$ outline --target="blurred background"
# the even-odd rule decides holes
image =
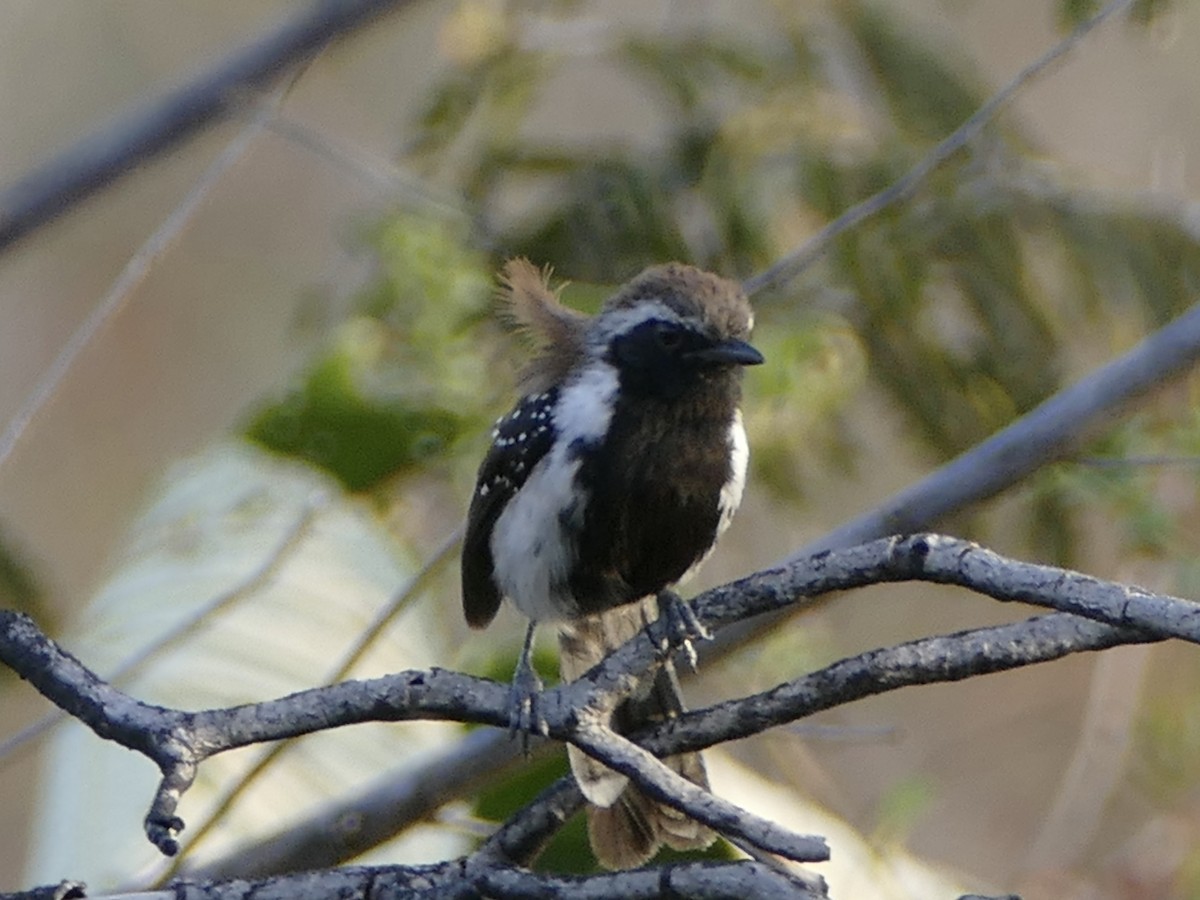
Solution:
[[[163,646],[118,681],[139,697],[186,707],[252,701],[320,682],[381,608],[445,543],[463,514],[491,420],[508,406],[521,349],[489,315],[493,271],[512,254],[554,267],[569,304],[593,310],[612,287],[652,263],[678,258],[740,279],[762,270],[847,208],[898,178],[1015,73],[1063,36],[1091,5],[1053,0],[854,2],[418,1],[333,45],[287,82],[7,250],[0,262],[0,427],[28,405],[74,333],[107,297],[113,306],[0,466],[0,602],[23,609],[103,675],[148,646]],[[695,586],[713,585],[773,563],[963,451],[1184,311],[1198,295],[1200,7],[1153,3],[1091,35],[911,198],[840,238],[820,262],[784,288],[757,296],[757,343],[769,361],[746,384],[753,473],[744,509]],[[908,864],[956,888],[1019,891],[1025,897],[1200,897],[1200,655],[1193,646],[1138,647],[872,699],[723,750],[717,788],[788,799],[798,829],[820,831],[836,815],[880,866],[869,879],[880,897],[932,896]],[[1015,556],[1199,597],[1197,474],[1200,432],[1190,376],[1095,434],[1075,461],[1054,465],[939,527]],[[0,184],[9,184],[122,113],[184,81],[299,10],[295,3],[175,4],[125,0],[103,4],[11,2],[0,11]],[[70,876],[99,887],[151,883],[163,870],[139,832],[155,778],[149,764],[60,726],[0,756],[0,829],[0,891]],[[864,649],[1028,615],[950,588],[889,586],[837,597],[691,682],[691,705],[761,689]],[[335,743],[281,760],[276,781],[242,797],[194,852],[218,856],[288,824],[286,797],[313,806],[460,738],[461,728],[406,725],[351,729]],[[484,635],[466,633],[451,554],[350,673],[361,676],[433,664],[508,677],[523,626],[511,613]],[[469,845],[485,808],[470,799],[377,859],[438,859]],[[49,706],[11,676],[0,678],[0,740],[43,718]],[[181,812],[194,827],[255,756],[215,760]],[[195,207],[133,282],[116,288],[123,271],[186,202]]]

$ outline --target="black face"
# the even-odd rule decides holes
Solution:
[[[760,364],[763,357],[746,342],[735,339],[717,340],[676,322],[652,319],[638,325],[627,333],[614,338],[609,359],[620,371],[622,390],[667,399],[677,398],[689,388],[720,372],[727,371],[733,366]]]

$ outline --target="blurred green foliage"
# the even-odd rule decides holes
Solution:
[[[1200,666],[1187,654],[1175,654],[1169,665],[1171,672],[1161,671],[1156,681],[1158,688],[1141,714],[1136,747],[1131,756],[1132,775],[1139,788],[1146,792],[1156,804],[1170,807],[1180,803],[1194,802],[1195,787],[1200,780],[1200,701],[1193,687],[1200,681]]]
[[[430,183],[457,193],[478,230],[470,234],[431,215],[408,211],[386,220],[369,236],[380,261],[379,276],[360,301],[359,312],[292,394],[258,414],[249,432],[267,446],[317,462],[358,491],[481,446],[475,439],[508,403],[512,352],[487,314],[490,274],[506,256],[523,255],[576,282],[566,301],[593,308],[607,290],[647,265],[675,258],[740,278],[760,270],[849,206],[892,184],[987,97],[967,64],[899,24],[888,6],[859,2],[836,3],[823,16],[786,6],[773,7],[774,22],[756,37],[692,28],[653,40],[638,34],[613,34],[600,62],[522,40],[521,21],[503,7],[467,2],[447,27],[458,39],[456,63],[434,86],[418,116],[417,138],[405,160]],[[806,481],[831,466],[850,472],[857,456],[842,419],[861,390],[881,391],[909,425],[913,443],[935,463],[961,453],[1059,389],[1083,338],[1092,344],[1117,322],[1131,331],[1163,323],[1189,305],[1200,274],[1200,248],[1172,210],[1135,206],[1077,186],[1026,152],[1026,141],[1011,127],[997,126],[935,174],[914,199],[891,207],[838,239],[823,259],[784,291],[758,298],[758,341],[770,362],[747,385],[756,479],[784,499],[803,500]],[[653,110],[655,129],[644,142],[564,141],[546,126],[545,90],[566,67],[579,64],[627,81]],[[1070,562],[1074,538],[1066,497],[1051,480],[1032,495],[1035,545],[1053,561]]]
[[[1059,21],[1063,28],[1073,27],[1099,12],[1103,6],[1108,5],[1100,0],[1059,0]],[[1131,18],[1139,24],[1145,24],[1168,9],[1173,0],[1138,0],[1133,5],[1130,12]]]
[[[14,609],[41,617],[46,614],[41,608],[42,593],[31,569],[10,542],[0,535],[0,608]]]
[[[926,814],[937,799],[937,786],[925,777],[915,776],[896,782],[881,800],[876,811],[877,822],[871,841],[877,845],[903,844],[922,816]]]
[[[454,227],[434,219],[401,215],[382,224],[371,237],[380,263],[378,276],[359,300],[359,313],[341,325],[327,350],[303,376],[297,388],[254,414],[246,429],[250,438],[277,452],[297,456],[331,472],[350,490],[367,490],[390,478],[412,472],[449,453],[461,435],[476,433],[488,408],[488,394],[478,387],[488,383],[487,368],[477,346],[476,325],[486,316],[491,272],[485,256],[468,248]]]

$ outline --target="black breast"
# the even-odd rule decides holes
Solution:
[[[589,496],[578,546],[581,558],[569,582],[582,613],[590,614],[653,594],[678,581],[713,546],[720,517],[719,496],[731,473],[729,431],[737,405],[737,376],[730,372],[667,398],[625,395],[618,403],[601,453],[598,448],[582,448],[579,479]]]

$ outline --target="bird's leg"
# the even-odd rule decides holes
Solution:
[[[660,619],[663,623],[663,642],[660,646],[661,652],[666,653],[672,644],[680,644],[694,672],[697,665],[697,655],[693,644],[693,640],[709,640],[712,636],[711,632],[699,621],[689,603],[670,590],[663,590],[656,595]]]
[[[531,621],[528,627],[521,652],[510,688],[509,711],[509,729],[511,737],[520,733],[523,751],[528,755],[529,735],[535,730],[544,735],[548,732],[547,723],[538,715],[538,700],[544,685],[532,665],[532,650],[536,623]]]

